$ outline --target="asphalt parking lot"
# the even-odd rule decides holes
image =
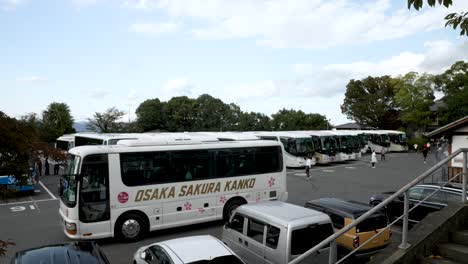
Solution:
[[[312,180],[306,181],[304,170],[288,170],[288,180],[289,202],[302,206],[306,201],[322,197],[336,197],[351,200],[355,200],[367,203],[370,195],[384,191],[396,190],[432,166],[435,162],[431,161],[423,163],[422,154],[408,153],[392,153],[386,155],[386,161],[378,162],[375,169],[371,168],[368,156],[361,158],[363,160],[323,166],[316,166],[311,170]],[[59,203],[57,191],[58,176],[43,176],[38,187],[40,193],[0,201],[0,240],[12,239],[17,245],[8,248],[7,257],[0,257],[0,263],[7,263],[15,251],[51,244],[61,243],[69,240],[63,233],[58,212]],[[220,238],[222,227],[222,222],[211,222],[202,224],[153,232],[143,240],[135,243],[122,243],[112,239],[103,239],[97,241],[100,245],[112,263],[130,263],[133,255],[137,248],[155,242],[185,236],[209,234]],[[396,230],[394,238],[398,239],[398,231]]]

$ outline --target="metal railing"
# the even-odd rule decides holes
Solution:
[[[463,155],[463,161],[462,172],[448,180],[442,187],[461,175],[462,177],[462,188],[461,203],[467,203],[467,178],[468,174],[467,163],[467,158],[468,148],[463,148],[457,150],[425,172],[420,175],[367,212],[362,215],[349,224],[298,257],[289,262],[289,264],[294,264],[299,263],[310,255],[315,253],[323,247],[330,246],[330,252],[329,263],[340,263],[353,254],[360,248],[368,243],[394,224],[403,219],[402,239],[399,248],[405,250],[411,246],[408,242],[408,224],[411,220],[408,218],[409,212],[436,193],[439,189],[433,192],[410,209],[409,206],[409,199],[408,190],[430,176],[435,172],[440,169],[457,156],[462,153]],[[379,212],[395,199],[404,194],[404,213],[391,223],[377,233],[372,237],[360,245],[344,257],[337,261],[336,258],[336,239],[344,234],[375,213]]]

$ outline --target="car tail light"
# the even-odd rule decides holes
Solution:
[[[360,243],[359,241],[359,237],[354,237],[353,240],[353,247],[355,248],[359,247]]]

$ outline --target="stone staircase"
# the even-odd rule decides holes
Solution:
[[[468,230],[460,230],[452,233],[451,234],[449,243],[441,243],[437,245],[433,255],[424,259],[422,264],[461,264],[468,263]]]

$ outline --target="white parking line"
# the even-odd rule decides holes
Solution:
[[[45,199],[29,201],[20,202],[4,203],[0,204],[0,206],[12,205],[21,204],[29,203],[30,204],[32,203],[43,202],[57,200],[58,200],[58,198],[55,198],[51,199]]]
[[[50,192],[48,188],[40,181],[39,182],[39,183],[48,193],[53,199],[58,199],[51,193],[53,192]]]

